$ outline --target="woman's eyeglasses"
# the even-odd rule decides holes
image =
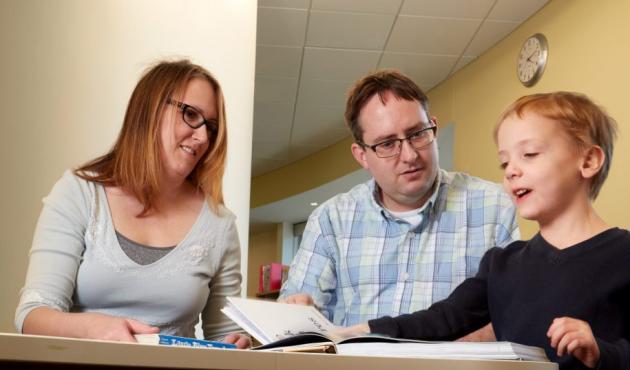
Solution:
[[[176,106],[182,113],[182,119],[190,128],[197,129],[205,124],[209,132],[216,134],[218,130],[218,124],[216,120],[209,121],[205,119],[203,115],[195,108],[189,105],[182,102],[177,101],[173,99],[169,98],[166,103]]]

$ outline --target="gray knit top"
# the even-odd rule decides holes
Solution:
[[[217,215],[205,203],[196,221],[183,240],[165,256],[147,265],[140,265],[128,257],[121,248],[116,235],[103,186],[77,177],[70,171],[66,171],[43,202],[43,207],[36,229],[31,250],[27,275],[15,316],[16,329],[20,332],[26,315],[36,307],[45,306],[65,312],[96,312],[135,319],[150,325],[158,326],[164,334],[194,336],[194,327],[201,313],[204,338],[217,339],[230,332],[240,329],[219,311],[225,304],[227,296],[239,296],[241,283],[239,244],[233,215],[224,207]]]

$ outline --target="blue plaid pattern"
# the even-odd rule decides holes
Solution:
[[[426,308],[433,302],[446,298],[450,292],[466,278],[475,275],[484,252],[495,246],[504,246],[520,238],[513,203],[499,185],[460,173],[454,173],[441,170],[438,177],[439,185],[421,212],[422,220],[414,229],[409,223],[395,217],[378,203],[377,189],[373,179],[329,200],[316,209],[309,218],[300,247],[292,263],[288,279],[282,288],[281,297],[305,292],[312,296],[317,307],[337,325],[352,325],[387,315],[393,316]]]

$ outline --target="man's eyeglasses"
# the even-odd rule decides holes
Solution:
[[[436,124],[428,127],[413,132],[404,138],[390,139],[376,144],[370,145],[360,142],[359,144],[372,150],[376,153],[377,157],[384,158],[393,157],[400,154],[403,141],[407,141],[416,149],[420,149],[426,147],[435,140],[437,128]]]
[[[190,128],[197,129],[205,124],[208,131],[212,133],[212,134],[216,134],[218,130],[218,125],[216,120],[207,121],[201,113],[195,108],[187,104],[177,101],[173,99],[169,98],[166,103],[176,106],[182,113],[182,119]]]

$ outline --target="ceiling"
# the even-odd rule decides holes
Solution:
[[[325,148],[349,135],[343,121],[346,92],[353,82],[370,71],[380,68],[397,68],[415,80],[423,90],[427,91],[474,59],[502,39],[545,4],[548,0],[258,0],[258,11],[254,122],[252,165],[252,176],[256,176],[286,165]]]

